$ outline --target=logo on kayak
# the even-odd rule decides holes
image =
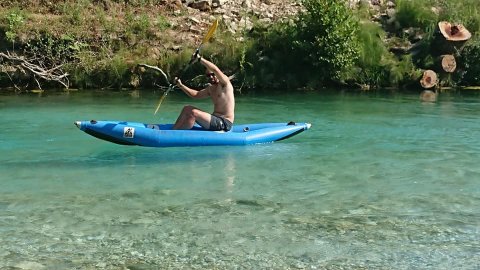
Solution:
[[[134,137],[135,129],[136,128],[128,127],[124,127],[123,136],[125,138],[132,138]]]

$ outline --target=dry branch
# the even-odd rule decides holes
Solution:
[[[40,88],[40,84],[37,79],[37,77],[47,81],[55,81],[61,84],[66,88],[69,88],[69,82],[68,78],[69,74],[65,73],[61,70],[62,65],[55,66],[51,68],[47,69],[39,65],[34,63],[35,59],[31,60],[28,60],[21,56],[17,56],[16,54],[4,53],[0,52],[0,58],[4,58],[13,63],[16,67],[20,67],[32,73],[35,80]]]
[[[138,66],[143,67],[149,68],[157,71],[160,72],[163,76],[167,84],[171,84],[167,75],[163,70],[156,66],[152,66],[147,64],[138,64]]]

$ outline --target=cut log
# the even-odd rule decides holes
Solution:
[[[446,21],[442,21],[438,23],[436,30],[434,34],[434,39],[432,43],[432,54],[434,55],[453,54],[461,50],[465,42],[471,38],[471,34],[463,25],[459,24],[452,24]]]
[[[452,55],[442,55],[438,57],[436,61],[436,67],[438,72],[441,73],[453,73],[456,69],[456,61],[454,56]]]
[[[425,70],[423,73],[421,80],[420,78],[420,83],[423,88],[428,89],[432,88],[436,86],[438,82],[438,78],[436,73],[432,70]]]
[[[441,33],[446,40],[451,41],[466,41],[471,38],[471,34],[463,25],[459,24],[452,24],[448,22],[444,21],[438,23],[438,27]]]

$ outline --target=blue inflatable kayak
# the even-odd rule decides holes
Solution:
[[[153,147],[201,146],[228,145],[243,145],[267,143],[286,139],[302,132],[310,128],[311,124],[307,123],[266,123],[252,124],[234,125],[229,132],[207,131],[197,126],[190,130],[172,130],[173,124],[148,124],[133,122],[111,121],[76,121],[75,124],[79,129],[97,138],[111,142],[124,145],[135,145]]]

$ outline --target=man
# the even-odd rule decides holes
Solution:
[[[196,123],[205,129],[215,131],[229,131],[232,127],[234,120],[234,111],[235,103],[233,87],[229,79],[216,65],[195,53],[191,59],[201,63],[206,69],[206,75],[209,80],[210,85],[201,90],[194,90],[184,85],[179,78],[175,78],[176,85],[191,98],[200,99],[210,97],[214,106],[213,114],[208,113],[190,105],[184,107],[174,125],[173,129],[191,129]]]

